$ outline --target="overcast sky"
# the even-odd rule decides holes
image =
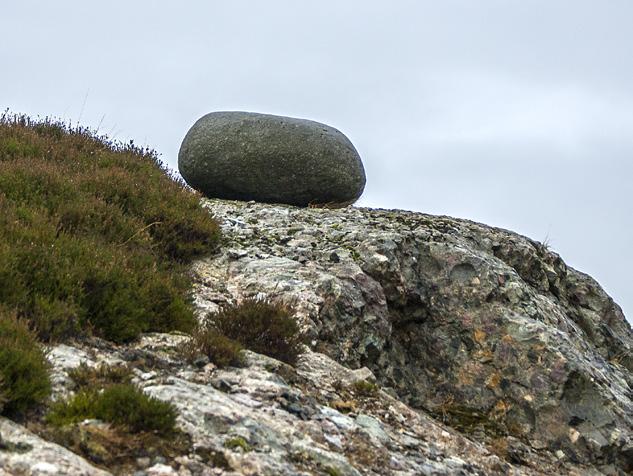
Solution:
[[[188,128],[203,114],[216,110],[244,110],[307,118],[327,123],[347,134],[362,156],[369,181],[359,205],[405,209],[462,217],[517,231],[540,241],[545,239],[570,265],[595,277],[632,318],[633,222],[633,32],[633,0],[394,0],[138,1],[21,1],[3,2],[0,18],[0,107],[35,115],[51,115],[101,129],[103,133],[157,149],[166,163],[176,169],[178,147]]]

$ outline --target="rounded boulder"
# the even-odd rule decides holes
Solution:
[[[358,153],[347,137],[335,128],[309,120],[247,112],[214,112],[204,116],[193,125],[184,138],[178,157],[179,172],[189,185],[211,198],[280,203],[302,206],[316,205],[343,206],[357,200],[362,194],[366,180],[363,165]]]

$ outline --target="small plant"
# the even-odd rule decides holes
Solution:
[[[81,362],[79,366],[69,371],[69,376],[79,388],[99,388],[114,384],[130,384],[132,377],[132,372],[130,368],[124,365],[114,366],[103,364],[93,367]]]
[[[252,451],[252,448],[244,438],[240,436],[237,436],[230,438],[223,443],[226,448],[234,450],[239,448],[244,452]]]
[[[37,341],[35,336],[29,329],[25,322],[17,319],[15,313],[0,306],[0,411],[4,414],[21,414],[32,407],[45,401],[50,393],[51,387],[49,375],[49,365],[43,350]]]
[[[219,367],[234,366],[238,367],[244,364],[243,358],[241,352],[243,348],[237,341],[230,339],[222,334],[216,329],[206,326],[200,326],[193,332],[191,341],[184,344],[183,351],[187,359],[192,363],[199,355],[204,355],[208,357],[210,361]]]
[[[264,354],[292,365],[296,363],[298,357],[303,351],[304,338],[294,317],[294,308],[284,303],[267,299],[248,298],[238,304],[225,306],[217,312],[208,315],[203,325],[205,329],[212,329],[229,338],[240,343],[244,347],[258,353]]]
[[[375,383],[370,382],[366,380],[358,380],[352,384],[352,388],[356,394],[362,397],[374,397],[378,394],[379,388]]]
[[[140,457],[162,457],[171,460],[191,451],[191,440],[188,435],[175,428],[176,410],[172,405],[146,395],[137,387],[131,383],[132,375],[131,369],[125,365],[101,365],[93,367],[83,364],[68,373],[77,387],[77,393],[71,398],[54,403],[45,418],[35,429],[43,438],[61,445],[97,464],[106,467],[114,474],[128,474],[131,468],[136,468],[136,460]],[[96,419],[106,422],[111,425],[81,424],[85,419]]]
[[[127,428],[131,433],[148,432],[156,432],[162,434],[173,432],[176,418],[175,408],[170,404],[148,396],[132,384],[116,384],[107,387],[102,391],[91,389],[82,390],[69,400],[64,401],[53,404],[46,420],[56,426],[62,426],[94,418]]]

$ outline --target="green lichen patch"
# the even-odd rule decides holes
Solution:
[[[244,452],[249,452],[253,449],[249,443],[241,436],[236,436],[228,439],[224,442],[224,446],[229,449],[234,450],[238,449]]]

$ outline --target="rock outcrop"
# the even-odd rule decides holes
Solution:
[[[295,367],[247,351],[245,368],[216,369],[213,364],[188,365],[181,352],[186,336],[148,333],[137,343],[119,346],[98,340],[50,348],[55,399],[74,391],[68,372],[82,363],[89,365],[126,363],[134,368],[134,382],[150,395],[173,403],[178,411],[177,425],[190,445],[181,454],[119,462],[108,468],[115,474],[162,475],[317,475],[572,474],[630,474],[633,468],[633,333],[619,308],[591,278],[566,266],[560,257],[541,244],[511,232],[467,221],[408,212],[351,208],[332,210],[216,200],[202,201],[223,225],[225,244],[220,252],[194,264],[194,298],[201,316],[223,304],[256,295],[290,300],[311,343]],[[52,443],[43,443],[18,424],[0,421],[0,463],[9,474],[17,468],[25,474],[63,474],[101,474],[93,466]],[[104,423],[92,420],[83,423],[86,436]]]
[[[0,417],[0,476],[25,475],[66,475],[89,476],[105,476],[111,473],[100,469],[89,463],[79,456],[56,444],[46,441],[19,425],[3,417]]]
[[[562,259],[542,244],[511,232],[467,221],[408,212],[349,208],[335,212],[215,201],[205,203],[224,222],[227,242],[223,254],[196,264],[199,286],[196,296],[200,307],[212,309],[219,303],[257,294],[275,295],[296,302],[315,349],[351,368],[370,367],[380,384],[412,406],[485,443],[506,447],[510,460],[527,465],[532,450],[574,463],[591,465],[604,471],[633,471],[633,334],[620,309],[593,279],[565,265]]]
[[[526,450],[537,470],[517,467],[495,454],[491,450],[428,416],[407,406],[375,384],[375,377],[368,368],[350,370],[323,354],[307,351],[295,367],[246,351],[246,367],[219,370],[212,364],[196,367],[183,363],[180,348],[187,340],[183,335],[147,334],[136,344],[117,346],[98,340],[73,346],[59,345],[51,349],[55,397],[66,395],[74,390],[68,373],[82,364],[90,366],[127,364],[134,366],[134,382],[150,395],[173,403],[179,412],[178,425],[191,439],[189,451],[174,457],[143,457],[127,462],[123,454],[109,473],[96,468],[58,445],[43,441],[15,423],[0,420],[5,446],[0,448],[0,464],[11,474],[103,475],[108,474],[133,474],[137,476],[243,475],[260,476],[335,475],[350,476],[484,474],[536,475],[542,472],[556,474],[572,467],[567,463],[549,460]],[[86,454],[99,459],[99,446],[87,438],[80,443]],[[103,423],[96,420],[83,421],[84,436],[103,427]]]
[[[345,135],[330,126],[312,121],[272,115],[242,112],[213,112],[199,119],[188,132],[182,143],[178,160],[179,171],[188,184],[209,197],[307,206],[311,204],[325,204],[340,205],[352,203],[362,195],[365,184],[365,175],[362,162],[355,148]]]

